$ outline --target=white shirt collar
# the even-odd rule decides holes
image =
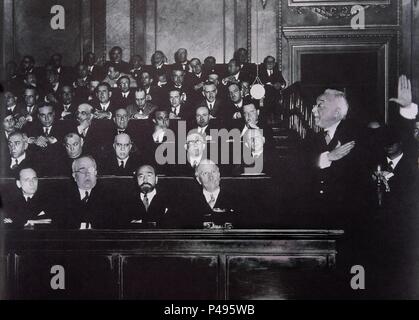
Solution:
[[[338,126],[339,125],[341,121],[338,121],[338,122],[329,127],[323,130],[326,132],[327,132],[331,140],[334,136]]]
[[[88,196],[90,196],[92,189],[88,190],[85,190],[78,188],[80,196],[80,200],[81,199],[85,198],[86,191],[88,192]]]
[[[7,108],[9,110],[13,112],[16,106],[16,104],[12,106]]]
[[[109,103],[104,104],[100,103],[100,105],[103,111],[104,109],[106,112],[110,104],[110,101],[107,102]]]
[[[203,127],[198,127],[198,133],[202,133],[201,134],[205,133],[207,128],[208,128],[208,125],[207,125]]]
[[[149,204],[150,204],[152,200],[156,194],[156,192],[157,194],[156,189],[153,189],[151,192],[147,193],[147,196]],[[140,193],[141,200],[143,201],[144,197],[144,193]]]
[[[157,143],[162,143],[163,141],[163,139],[165,135],[165,130],[161,130],[153,132],[153,140]]]
[[[192,157],[188,158],[188,161],[191,166],[192,166],[196,161],[197,165],[201,162],[202,158],[202,154],[201,157]]]
[[[220,188],[218,188],[213,192],[208,192],[204,187],[203,189],[203,193],[208,204],[211,198],[211,195],[213,195],[215,200],[214,204],[216,203],[218,196],[220,192]]]
[[[123,97],[126,98],[129,94],[131,92],[127,91],[129,92],[122,92]]]
[[[387,157],[387,162],[388,164],[391,160],[392,164],[392,168],[395,169],[395,168],[403,156],[403,153],[400,154],[400,155],[393,159],[391,159]]]
[[[122,160],[118,158],[117,157],[118,165],[119,166],[121,162],[122,161],[124,165],[124,169],[129,158],[129,155],[127,158]]]
[[[242,100],[238,103],[234,103],[235,106],[239,108],[242,108],[243,104],[243,99],[240,99]]]
[[[26,159],[26,153],[22,154],[20,157],[16,158],[12,158],[11,160],[11,164],[10,168],[12,168],[16,163],[15,159],[16,160],[17,158],[18,164],[18,165],[24,160]]]

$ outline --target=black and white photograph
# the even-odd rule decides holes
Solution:
[[[413,0],[0,0],[0,115],[2,122],[0,149],[0,300],[110,300],[163,301],[158,318],[197,318],[217,315],[245,317],[258,316],[257,300],[419,300],[419,2]],[[197,307],[188,306],[187,301],[202,301]]]

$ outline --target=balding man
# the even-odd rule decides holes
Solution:
[[[211,160],[203,159],[195,170],[195,177],[200,186],[196,189],[192,188],[190,193],[185,196],[184,205],[184,210],[181,210],[177,213],[180,215],[177,220],[178,226],[185,228],[203,228],[205,222],[212,222],[218,224],[223,224],[227,222],[234,223],[233,219],[236,214],[237,203],[233,194],[228,189],[224,188],[220,185],[221,178],[218,166]]]
[[[172,174],[176,175],[185,176],[193,176],[196,168],[202,160],[207,158],[206,142],[204,137],[200,134],[196,132],[192,132],[188,134],[186,139],[186,143],[184,147],[186,151],[186,163],[178,163],[171,168]]]
[[[110,228],[113,226],[112,215],[118,212],[118,208],[113,205],[118,203],[115,198],[115,193],[109,189],[105,189],[101,183],[97,179],[97,165],[95,159],[90,156],[83,156],[73,161],[72,168],[72,176],[75,183],[68,186],[64,205],[59,215],[60,219],[58,225],[63,228],[70,229],[85,229]]]
[[[53,211],[50,199],[51,195],[44,192],[43,189],[38,189],[39,184],[37,174],[35,170],[29,167],[22,167],[19,171],[16,177],[16,188],[8,191],[7,197],[5,197],[4,211],[5,213],[3,221],[4,224],[13,228],[33,227],[40,224],[52,224],[52,211]]]
[[[135,170],[140,162],[139,157],[135,154],[132,153],[133,144],[129,135],[124,133],[115,136],[113,146],[113,153],[108,156],[100,173],[104,175],[125,176],[133,176]]]

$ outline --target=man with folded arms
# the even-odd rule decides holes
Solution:
[[[39,190],[38,177],[34,169],[25,166],[24,168],[20,169],[16,178],[16,184],[17,188],[13,189],[12,192],[5,197],[5,215],[3,219],[4,224],[13,228],[32,227],[39,224],[51,224],[52,220],[51,215],[52,208],[47,198],[51,196]]]

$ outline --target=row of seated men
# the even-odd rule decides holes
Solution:
[[[93,156],[97,159],[100,175],[131,176],[140,163],[146,162],[158,165],[159,174],[192,176],[196,165],[204,158],[212,159],[219,164],[224,175],[241,175],[249,168],[258,166],[257,171],[247,173],[271,174],[272,164],[272,144],[267,137],[272,137],[269,128],[263,129],[259,121],[259,110],[251,103],[243,106],[241,118],[231,122],[234,126],[225,127],[218,119],[211,119],[208,107],[202,106],[195,110],[193,123],[179,119],[171,119],[169,110],[156,108],[150,115],[150,119],[137,120],[129,118],[129,110],[121,107],[115,111],[112,120],[102,120],[94,119],[93,108],[90,104],[79,104],[76,114],[76,120],[56,120],[55,106],[45,103],[37,108],[36,119],[19,129],[19,120],[10,113],[3,120],[4,132],[3,145],[7,144],[9,157],[3,171],[4,176],[14,177],[22,166],[32,166],[40,176],[69,176],[71,172],[71,164],[73,160],[87,154]],[[144,92],[139,89],[140,94]]]
[[[202,160],[195,170],[195,179],[187,182],[180,182],[169,189],[159,182],[155,167],[144,163],[135,170],[134,179],[122,181],[112,180],[111,183],[98,179],[96,161],[90,156],[84,156],[74,160],[72,167],[74,181],[64,179],[48,187],[46,180],[39,180],[36,171],[29,167],[20,168],[16,180],[16,186],[9,185],[3,193],[3,211],[2,224],[8,228],[18,229],[25,228],[105,229],[138,228],[208,228],[213,226],[232,227],[247,227],[260,223],[274,224],[274,220],[266,221],[267,215],[262,216],[258,210],[264,210],[260,201],[251,194],[239,194],[220,183],[220,172],[217,165],[209,160]]]
[[[206,57],[204,66],[198,58],[188,59],[186,49],[179,49],[175,55],[176,64],[170,65],[166,64],[167,59],[161,51],[157,51],[153,54],[151,66],[146,66],[141,56],[134,55],[129,63],[122,60],[122,49],[114,46],[109,53],[110,61],[103,61],[90,52],[86,54],[84,58],[76,67],[72,68],[62,66],[62,56],[58,53],[53,55],[44,69],[37,71],[34,58],[30,56],[24,56],[19,69],[14,61],[7,64],[7,78],[5,88],[19,98],[23,97],[26,88],[33,87],[37,89],[37,95],[46,101],[57,104],[65,111],[71,110],[76,111],[74,105],[89,101],[95,106],[99,104],[106,105],[108,101],[103,101],[94,92],[98,84],[102,82],[108,83],[112,91],[111,104],[106,110],[135,104],[135,88],[144,88],[147,101],[159,107],[167,107],[169,103],[168,93],[169,89],[178,88],[185,103],[195,106],[201,103],[204,83],[208,80],[216,84],[218,92],[217,100],[211,101],[215,108],[214,112],[229,99],[228,85],[232,83],[241,84],[244,88],[245,97],[249,97],[250,86],[256,77],[256,65],[247,62],[247,50],[239,49],[226,67],[217,66],[214,57]],[[266,108],[273,108],[278,104],[280,90],[286,85],[273,56],[268,56],[260,67],[259,78],[266,88],[265,102]],[[71,90],[72,98],[63,96],[66,91],[68,96]]]

